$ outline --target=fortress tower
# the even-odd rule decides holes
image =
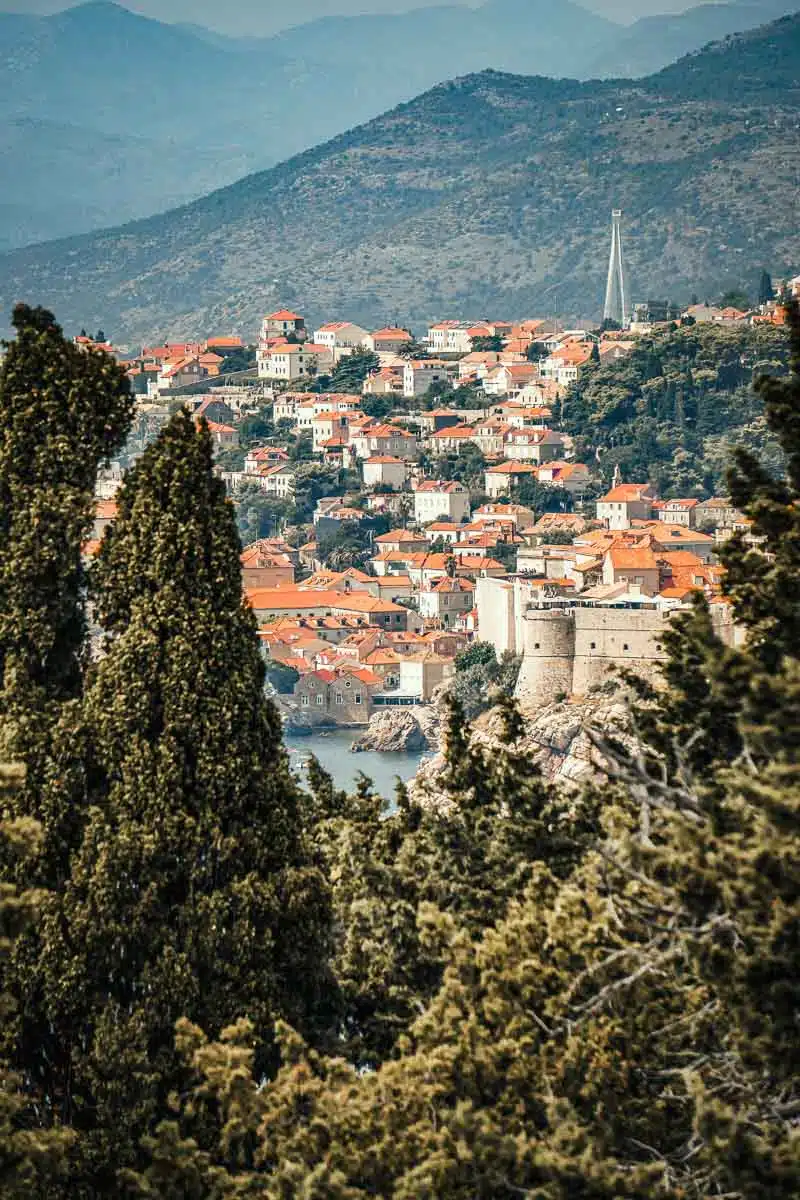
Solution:
[[[575,620],[573,611],[554,609],[530,609],[523,619],[522,663],[515,692],[517,699],[526,707],[550,703],[559,695],[569,696],[573,690],[575,650]]]
[[[627,300],[623,264],[621,236],[621,226],[622,210],[616,209],[612,211],[612,235],[604,309],[604,319],[612,319],[623,327],[627,316]]]

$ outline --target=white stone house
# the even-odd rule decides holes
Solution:
[[[513,488],[517,487],[521,479],[527,477],[537,478],[537,468],[534,464],[517,461],[511,461],[502,463],[487,469],[484,476],[486,494],[491,498],[508,495]]]
[[[334,363],[338,362],[341,358],[350,354],[358,347],[365,346],[369,337],[368,331],[353,323],[344,321],[326,323],[314,332],[313,339],[315,344],[325,346],[331,353]]]
[[[349,415],[345,412],[325,411],[314,417],[312,423],[312,445],[315,452],[320,450],[324,444],[334,438],[341,439],[343,443],[347,441],[349,434]]]
[[[287,309],[282,309],[268,315],[263,318],[260,336],[262,342],[287,337],[291,335],[301,339],[306,337],[304,317]]]
[[[454,660],[428,653],[403,655],[399,663],[399,693],[408,696],[412,696],[424,701],[430,700],[436,688],[455,673]]]
[[[694,528],[698,500],[691,498],[668,500],[657,502],[653,505],[655,516],[660,520],[671,524],[682,525],[688,528]]]
[[[377,424],[351,432],[350,444],[356,456],[361,460],[379,455],[388,455],[410,460],[418,457],[418,442],[414,435],[405,430],[391,424]]]
[[[401,458],[391,455],[374,455],[362,460],[363,480],[365,488],[388,487],[396,491],[402,490],[407,478],[408,468],[406,462]]]
[[[447,576],[425,589],[419,591],[419,613],[425,618],[438,621],[445,626],[452,626],[458,617],[470,611],[474,604],[474,585],[466,580]]]
[[[540,464],[563,457],[565,446],[564,436],[558,432],[543,428],[511,428],[505,436],[504,451],[507,457],[516,461]]]
[[[258,476],[259,482],[263,491],[269,495],[273,495],[277,498],[287,498],[293,495],[296,481],[296,472],[293,468],[285,464],[277,464],[262,468]]]
[[[385,327],[366,336],[364,343],[367,348],[378,354],[399,354],[405,346],[413,340],[411,332],[397,327]]]
[[[604,522],[609,530],[625,530],[630,528],[633,520],[648,520],[652,517],[654,497],[649,484],[619,484],[597,501],[596,510],[597,519]]]
[[[410,360],[404,365],[403,386],[403,395],[407,398],[414,398],[422,396],[429,390],[432,385],[440,383],[448,385],[451,379],[451,368],[449,364],[436,362],[429,360]]]
[[[334,364],[333,354],[328,347],[320,346],[313,343],[281,343],[265,351],[259,350],[257,354],[259,377],[285,381],[316,376],[330,371]]]
[[[419,485],[414,494],[414,516],[417,523],[422,525],[442,519],[460,522],[469,517],[470,509],[469,491],[464,485],[457,481],[428,480]]]

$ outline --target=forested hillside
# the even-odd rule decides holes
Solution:
[[[607,365],[587,365],[563,402],[559,413],[564,429],[576,438],[576,455],[580,461],[596,461],[608,482],[619,463],[626,481],[650,480],[662,496],[708,496],[724,490],[731,451],[737,444],[758,453],[771,469],[781,469],[779,448],[766,423],[762,400],[752,384],[760,374],[784,375],[788,371],[789,345],[785,330],[771,325],[725,329],[708,324],[685,327],[641,339],[627,359]]]
[[[764,266],[779,276],[800,264],[797,199],[800,15],[713,47],[643,81],[581,83],[487,72],[446,83],[336,140],[171,213],[95,235],[28,248],[0,258],[0,302],[7,313],[16,298],[32,295],[58,309],[69,327],[100,326],[121,343],[158,336],[189,337],[224,326],[252,338],[263,313],[287,303],[316,319],[343,316],[369,327],[401,319],[421,328],[426,320],[452,314],[596,316],[603,299],[611,208],[624,208],[626,253],[634,297],[678,300],[752,282]]]

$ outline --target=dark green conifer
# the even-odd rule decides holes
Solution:
[[[355,1063],[374,1065],[386,1059],[439,988],[454,939],[476,940],[505,914],[509,901],[520,893],[541,862],[548,862],[558,875],[568,875],[580,860],[598,827],[595,802],[560,797],[547,787],[522,740],[523,723],[512,699],[498,692],[491,744],[471,744],[469,727],[458,704],[451,701],[444,733],[445,765],[434,781],[435,793],[419,801],[400,788],[397,810],[390,815],[364,781],[352,797],[332,792],[329,779],[314,769],[318,808],[333,815],[318,826],[317,840],[332,879],[338,936],[335,967],[342,994],[344,1048]]]
[[[86,630],[85,585],[80,548],[91,532],[97,467],[120,447],[127,432],[134,406],[125,373],[107,353],[81,349],[65,338],[50,312],[20,304],[14,309],[13,322],[17,332],[0,371],[0,701],[3,753],[26,766],[26,780],[11,804],[16,815],[38,819],[41,833],[35,853],[24,861],[7,864],[22,885],[60,886],[66,876],[69,852],[79,835],[83,809],[84,783],[76,748],[81,734],[73,700],[80,695]]]
[[[43,1190],[65,1173],[67,1154],[73,1135],[69,1129],[31,1129],[25,1119],[27,1103],[24,1078],[14,1071],[7,1058],[0,1055],[0,1195],[6,1200],[25,1200]],[[34,888],[21,889],[11,882],[0,883],[0,963],[6,960],[23,931],[34,922],[44,896]],[[42,830],[35,821],[20,819],[0,819],[0,839],[9,858],[26,858],[34,851]],[[0,805],[5,808],[22,787],[24,772],[19,764],[9,765],[0,762]],[[6,1023],[14,1013],[14,999],[9,993],[0,992],[0,1022]]]
[[[173,1047],[173,1022],[184,1013],[217,1033],[241,1013],[251,1020],[258,1037],[257,1069],[263,1073],[273,1061],[271,1028],[282,1015],[313,1036],[327,1023],[328,902],[326,888],[307,848],[298,793],[281,742],[280,717],[264,693],[264,667],[252,614],[243,602],[236,521],[222,483],[214,474],[210,433],[181,411],[131,470],[118,496],[118,518],[101,546],[93,581],[94,604],[106,635],[105,655],[91,671],[83,699],[88,784],[92,805],[66,888],[44,914],[37,961],[29,963],[21,1033],[23,1057],[47,1111],[60,1113],[82,1133],[70,1196],[113,1195],[118,1168],[135,1161],[139,1139],[181,1082]]]
[[[91,526],[94,488],[98,465],[118,449],[127,433],[134,404],[124,371],[106,353],[82,350],[67,340],[49,312],[19,304],[12,317],[18,338],[10,343],[0,374],[0,677],[6,710],[18,707],[47,721],[52,714],[43,710],[48,703],[76,696],[80,690],[80,659],[85,631],[80,552]]]

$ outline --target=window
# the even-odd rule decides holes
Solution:
[[[538,642],[534,644],[534,649],[538,650],[539,648],[540,650],[540,642],[539,644]]]
[[[356,704],[362,704],[362,692],[358,691],[354,693],[354,700]]]
[[[595,642],[591,642],[590,645],[590,649],[592,650],[596,649],[596,644]]]
[[[324,704],[324,695],[320,692],[316,697],[316,703],[320,706]]]
[[[346,679],[344,685],[346,688],[350,688],[352,686],[352,682],[350,679]]]
[[[310,703],[309,695],[303,693],[301,700],[301,705],[304,707],[308,707]]]
[[[343,697],[342,693],[337,691],[335,694],[335,701],[337,705],[341,705],[343,702]]]
[[[627,643],[623,643],[623,649],[624,651],[628,651],[629,649],[629,644]]]

